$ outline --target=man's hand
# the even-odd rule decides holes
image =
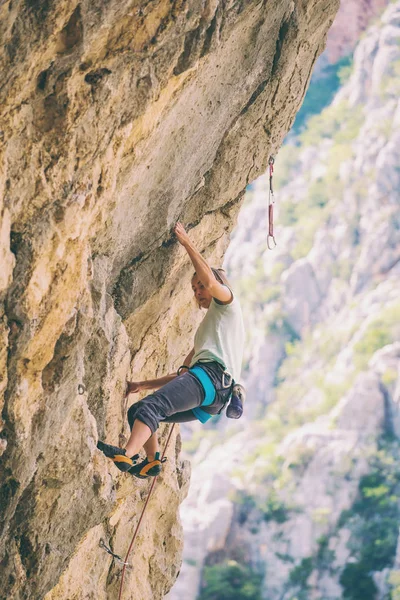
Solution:
[[[185,247],[191,244],[191,241],[185,229],[182,224],[179,222],[175,225],[174,230],[174,232],[180,244]]]
[[[142,386],[140,382],[132,382],[128,381],[127,383],[125,397],[126,397],[131,393],[137,393],[143,390]]]

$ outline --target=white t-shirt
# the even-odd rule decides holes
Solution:
[[[200,359],[213,360],[221,363],[232,376],[236,382],[240,381],[241,368],[242,364],[245,335],[241,307],[239,301],[234,297],[230,304],[218,304],[213,298],[205,316],[198,328],[194,340],[194,355],[190,367]]]

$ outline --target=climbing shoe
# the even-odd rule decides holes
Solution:
[[[136,477],[141,479],[145,479],[149,477],[156,477],[161,473],[162,469],[162,464],[168,459],[166,458],[160,459],[159,453],[156,453],[154,458],[155,459],[149,462],[147,458],[143,461],[129,468],[128,472]]]
[[[126,472],[134,466],[139,456],[138,454],[131,458],[127,457],[125,449],[110,445],[98,440],[97,447],[106,457],[111,458],[119,470]]]

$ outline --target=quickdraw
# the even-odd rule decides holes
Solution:
[[[275,201],[274,197],[273,186],[273,181],[274,163],[275,161],[273,156],[271,155],[268,162],[269,166],[269,187],[268,210],[268,220],[269,224],[268,229],[267,243],[268,249],[272,250],[277,244],[274,236],[273,223],[273,209]],[[270,244],[272,239],[273,245]]]
[[[106,551],[109,554],[117,561],[128,568],[131,568],[131,565],[123,561],[123,559],[112,551],[109,546],[107,546],[102,538],[101,538],[99,542],[99,547]]]

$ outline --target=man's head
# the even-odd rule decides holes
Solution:
[[[210,305],[212,300],[212,296],[208,290],[204,286],[197,275],[197,273],[194,273],[191,280],[192,289],[194,293],[195,298],[199,308],[203,308],[208,309]],[[224,285],[230,286],[223,269],[212,268],[213,273],[218,282]]]

